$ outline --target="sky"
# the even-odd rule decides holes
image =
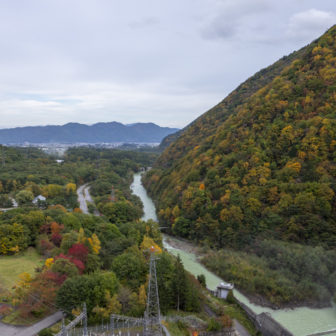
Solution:
[[[222,100],[242,82],[259,70],[316,39],[336,22],[336,0],[171,0],[167,1],[159,0],[13,0],[0,2],[0,128],[35,125],[59,125],[71,122],[89,123],[117,121],[124,123],[153,122],[162,126],[183,127]]]

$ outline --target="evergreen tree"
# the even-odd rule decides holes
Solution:
[[[187,284],[186,275],[183,264],[179,255],[178,255],[175,262],[174,267],[174,273],[173,271],[174,276],[172,280],[172,293],[173,299],[176,304],[176,308],[179,312],[180,309],[184,309],[186,297],[187,289]]]

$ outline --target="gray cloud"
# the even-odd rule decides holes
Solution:
[[[325,32],[329,27],[336,23],[336,12],[318,10],[313,8],[305,11],[301,12],[295,14],[290,18],[288,27],[286,32],[288,37],[296,40],[299,39],[304,39],[310,38],[314,34],[321,34]]]
[[[225,39],[229,38],[233,38],[237,32],[237,22],[233,22],[232,20],[227,20],[225,16],[219,16],[214,19],[211,24],[205,27],[202,32],[202,36],[203,36],[210,39],[217,38]]]
[[[151,121],[164,125],[182,127],[216,104],[244,80],[260,69],[314,39],[334,21],[334,0],[325,0],[317,6],[315,0],[296,1],[286,0],[280,2],[265,0],[186,0],[182,1],[128,0],[119,1],[103,0],[49,0],[34,0],[28,1],[12,0],[0,2],[0,127],[20,125],[47,124],[60,124],[70,121],[90,123],[116,120],[122,122]]]
[[[218,14],[203,25],[201,33],[204,38],[214,39],[218,38],[223,39],[233,38],[237,36],[240,31],[243,35],[245,29],[248,28],[247,20],[252,17],[257,17],[272,9],[269,2],[265,0],[237,0],[235,1],[225,0],[219,2],[217,8]]]
[[[154,17],[148,17],[141,20],[134,21],[130,23],[129,24],[130,27],[134,29],[150,27],[151,26],[158,25],[159,23],[159,19]]]

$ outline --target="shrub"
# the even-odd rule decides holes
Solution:
[[[38,336],[53,336],[53,334],[50,329],[45,329],[41,330],[38,334]]]
[[[215,318],[211,318],[208,324],[207,331],[219,331],[221,329],[221,325]]]

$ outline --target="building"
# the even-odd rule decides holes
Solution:
[[[221,282],[217,287],[216,292],[215,292],[217,297],[219,298],[226,299],[228,294],[230,290],[233,290],[234,286],[233,284]]]
[[[41,203],[42,203],[46,202],[46,198],[44,196],[40,195],[37,196],[37,198],[36,196],[32,202],[33,204],[38,205]]]

